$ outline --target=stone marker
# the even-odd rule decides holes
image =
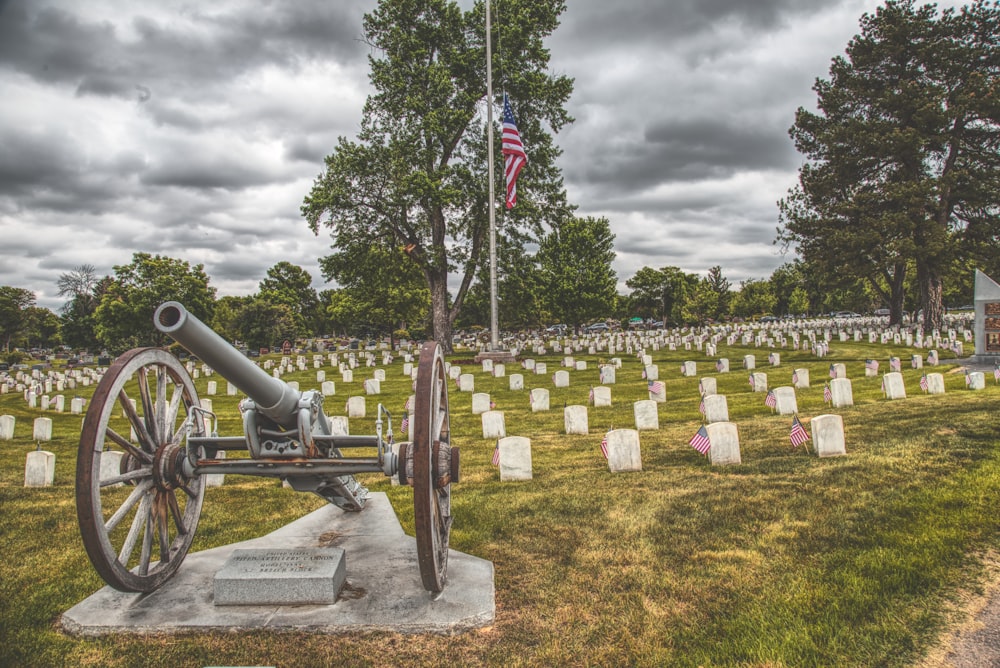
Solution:
[[[508,377],[509,381],[509,389],[512,391],[519,391],[524,389],[524,379],[522,374],[516,373],[512,374]]]
[[[666,402],[666,393],[665,384],[659,381],[647,381],[647,388],[650,399],[658,403],[662,403]]]
[[[681,367],[681,372],[683,376],[688,377],[693,377],[697,375],[697,366],[695,361],[684,361]]]
[[[809,370],[805,368],[794,369],[792,384],[796,389],[810,388],[810,381]]]
[[[491,410],[491,401],[490,394],[486,393],[474,393],[472,396],[472,412],[475,416]]]
[[[780,366],[780,353],[776,352],[771,352],[768,357],[769,363],[771,366],[776,367]]]
[[[71,414],[82,414],[85,403],[85,399],[81,397],[74,397],[71,401]]]
[[[557,370],[553,375],[553,380],[555,387],[559,388],[562,387],[568,387],[570,382],[569,372],[565,370]]]
[[[853,406],[853,393],[851,379],[843,378],[835,378],[830,381],[831,399],[832,406],[836,408]]]
[[[843,420],[840,415],[832,414],[826,414],[813,417],[810,423],[812,440],[815,444],[817,455],[821,457],[837,456],[846,454]]]
[[[654,381],[658,380],[658,366],[650,364],[644,367],[645,376],[646,380],[650,381]]]
[[[709,396],[717,394],[717,380],[713,377],[704,377],[700,379],[699,386],[699,391],[702,396]]]
[[[906,399],[906,394],[902,376],[900,372],[891,372],[883,375],[883,388],[887,399]]]
[[[603,385],[610,385],[616,383],[616,366],[612,364],[608,364],[599,366],[599,382]]]
[[[493,376],[498,378],[501,377],[505,377],[506,373],[505,364],[501,363],[495,363],[493,371]]]
[[[725,395],[713,394],[704,397],[703,402],[705,413],[705,418],[708,423],[721,422],[729,422],[728,405],[727,399]]]
[[[540,362],[536,362],[534,368],[536,375],[545,375],[547,372],[547,364]]]
[[[923,369],[923,359],[921,355],[917,354],[913,354],[911,357],[911,367],[914,369]]]
[[[121,460],[124,454],[122,451],[111,450],[107,450],[102,453],[100,460],[99,480],[102,482],[108,479],[121,475]],[[110,486],[113,487],[121,487],[125,484],[120,482]],[[108,486],[102,486],[103,489]]]
[[[776,387],[772,392],[776,400],[776,410],[779,415],[793,415],[798,413],[796,396],[794,388],[789,386]]]
[[[496,410],[489,410],[481,413],[482,429],[483,439],[497,439],[506,437],[505,421],[503,412]]]
[[[353,370],[349,369],[345,369],[342,373],[342,382],[347,383],[353,383]]]
[[[650,400],[638,400],[633,405],[635,423],[637,431],[646,430],[659,430],[657,402]]]
[[[55,456],[52,452],[41,450],[27,452],[25,471],[24,487],[43,487],[50,486],[54,483],[55,463]]]
[[[730,370],[730,364],[728,358],[720,358],[716,363],[716,368],[717,372],[722,373],[728,373]]]
[[[332,381],[323,381],[321,385],[321,392],[323,396],[331,396],[335,395],[335,383]]]
[[[711,465],[720,465],[741,464],[741,458],[737,425],[731,422],[716,422],[705,426],[712,446],[709,451],[709,457]]]
[[[509,436],[499,440],[498,444],[499,450],[499,456],[500,478],[501,482],[532,480],[532,465],[530,439],[518,436]]]
[[[549,411],[549,391],[544,388],[536,388],[531,390],[530,395],[530,400],[532,412]]]
[[[564,426],[566,435],[577,434],[581,434],[585,435],[589,433],[589,428],[587,407],[582,405],[570,405],[565,407],[564,412]]]
[[[16,422],[16,418],[11,415],[2,415],[0,418],[0,440],[13,440]]]
[[[458,382],[458,390],[462,392],[474,392],[475,383],[473,374],[467,373],[459,375]]]
[[[766,393],[768,390],[768,383],[767,374],[762,372],[755,372],[750,375],[753,379],[753,392],[761,392]]]
[[[380,394],[380,380],[373,378],[371,379],[366,379],[364,382],[364,387],[366,394],[371,395],[375,395]]]
[[[845,364],[841,363],[833,363],[831,366],[831,378],[835,379],[838,378],[847,378],[846,368]]]
[[[38,441],[50,441],[52,438],[52,419],[45,417],[39,417],[34,420],[33,427],[33,440]]]
[[[594,407],[608,407],[612,405],[612,396],[610,387],[602,386],[597,386],[593,388],[593,403]]]
[[[236,548],[214,578],[214,605],[327,605],[335,603],[346,578],[345,553],[343,549],[334,547],[284,549],[268,548]]]
[[[607,432],[608,468],[612,472],[642,471],[639,435],[638,430],[628,429],[618,429]]]
[[[968,374],[968,388],[972,390],[981,390],[985,389],[985,377],[983,372],[976,371]]]
[[[749,354],[744,356],[743,362],[745,370],[752,370],[756,368],[755,355]]]
[[[945,394],[944,376],[940,373],[932,373],[934,372],[926,374],[927,384],[927,390],[929,394]]]
[[[347,416],[331,416],[327,418],[329,422],[331,435],[350,435],[349,426],[349,420]]]
[[[210,396],[213,396],[217,394],[217,381],[208,381],[207,385],[206,394]]]
[[[349,418],[364,418],[366,415],[366,402],[364,396],[351,396],[347,402],[347,412]]]

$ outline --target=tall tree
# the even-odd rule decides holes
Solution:
[[[215,289],[209,286],[209,279],[201,264],[192,266],[186,261],[139,252],[134,254],[131,264],[114,267],[114,275],[94,314],[96,335],[102,345],[115,352],[144,345],[164,345],[169,339],[157,331],[153,324],[153,315],[157,307],[164,302],[173,300],[181,302],[192,314],[204,321],[210,321],[214,304]]]
[[[464,14],[455,0],[380,0],[377,8],[363,19],[364,38],[374,49],[369,59],[372,94],[367,98],[357,142],[341,137],[301,209],[314,233],[326,226],[339,249],[368,246],[374,241],[408,248],[408,258],[420,269],[430,293],[432,335],[445,349],[451,350],[451,331],[487,246],[489,207],[502,203],[502,182],[496,202],[488,202],[486,131],[498,133],[498,128],[485,128],[486,103],[499,108],[500,99],[486,100],[485,14],[482,1]],[[572,120],[563,109],[572,89],[572,79],[551,73],[543,40],[554,30],[565,7],[564,0],[507,0],[493,24],[493,43],[503,48],[494,53],[494,71],[502,73],[503,88],[509,93],[529,161],[518,180],[518,205],[497,221],[501,233],[523,228],[540,234],[542,224],[558,222],[570,214],[556,161],[559,153],[550,136]],[[449,296],[449,277],[458,271],[457,292]],[[502,156],[496,150],[497,180],[502,179]]]
[[[714,300],[715,304],[714,308],[705,315],[716,320],[721,320],[729,313],[730,303],[732,297],[731,282],[723,275],[721,266],[717,265],[710,268],[706,276],[704,288],[717,295]],[[708,303],[703,300],[703,303]]]
[[[31,309],[35,304],[35,294],[27,289],[8,286],[0,286],[0,340],[3,344],[3,352],[9,352],[12,342],[29,326],[31,317]]]
[[[273,303],[285,305],[292,312],[296,325],[297,334],[301,336],[316,334],[318,325],[318,297],[316,291],[312,286],[312,277],[307,271],[298,266],[286,261],[280,261],[268,269],[266,276],[259,284],[259,297]]]
[[[655,316],[665,324],[672,323],[676,324],[682,322],[681,308],[699,282],[697,275],[684,273],[679,267],[668,266],[658,270],[650,267],[643,267],[631,278],[626,281],[626,285],[633,291],[630,295],[637,313],[648,316]]]
[[[276,346],[286,340],[295,341],[298,326],[296,314],[285,304],[255,296],[246,300],[237,308],[232,325],[239,339],[252,349]]]
[[[94,266],[89,264],[83,264],[66,273],[61,274],[57,281],[58,295],[69,298],[61,309],[62,331],[62,340],[69,346],[80,349],[94,349],[98,344],[94,328],[94,313],[110,280],[108,277],[101,278],[97,276]]]
[[[611,265],[616,255],[613,246],[614,238],[608,220],[604,218],[570,218],[542,238],[538,253],[541,270],[541,281],[549,311],[557,318],[577,327],[592,319],[609,317],[614,311],[616,298],[616,275]]]
[[[537,256],[526,251],[524,244],[507,236],[497,240],[498,265],[497,270],[498,320],[501,328],[523,329],[537,327],[551,320],[544,304]],[[480,325],[488,328],[491,323],[490,271],[488,263],[484,263],[477,273],[476,281],[470,289],[457,323],[467,325]]]
[[[894,322],[901,313],[906,275],[911,265],[916,273],[926,329],[942,326],[944,281],[956,259],[971,252],[987,258],[1000,246],[1000,159],[1000,109],[997,105],[1000,52],[1000,4],[979,0],[957,12],[947,8],[939,16],[935,5],[916,6],[913,0],[891,0],[873,14],[862,16],[860,33],[848,45],[846,56],[833,59],[829,80],[816,80],[819,114],[799,108],[790,134],[808,161],[800,170],[799,183],[779,205],[783,226],[780,238],[796,245],[803,256],[845,281],[864,277],[879,294],[889,296]]]

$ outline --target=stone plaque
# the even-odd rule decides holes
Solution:
[[[320,548],[275,549],[259,548],[236,549],[214,577],[214,605],[327,605],[335,603],[346,577],[345,554],[343,549],[332,547]]]

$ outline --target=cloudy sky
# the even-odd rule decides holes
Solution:
[[[303,266],[324,289],[317,259],[329,252],[330,238],[311,234],[298,209],[339,136],[355,135],[368,89],[367,47],[360,41],[362,16],[377,0],[217,0],[210,3],[162,0],[0,0],[0,283],[34,290],[39,305],[58,310],[57,277],[87,262],[104,276],[140,251],[203,263],[220,295],[251,295],[269,267],[282,259]],[[566,186],[581,215],[607,216],[617,237],[615,267],[621,285],[641,267],[674,265],[698,275],[717,264],[734,284],[746,278],[765,278],[784,261],[776,244],[777,202],[795,182],[800,159],[786,133],[799,106],[814,107],[812,85],[858,31],[858,18],[882,4],[873,0],[569,0],[561,25],[550,40],[553,71],[576,78],[568,109],[577,122],[557,135]]]

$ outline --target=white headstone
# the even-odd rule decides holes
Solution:
[[[531,390],[530,395],[530,399],[532,412],[549,411],[549,393],[548,389],[542,388],[536,388]]]
[[[823,457],[846,455],[844,430],[842,416],[834,414],[826,414],[813,417],[810,423],[811,437],[814,442],[818,456]]]
[[[380,388],[381,382],[377,379],[373,378],[371,379],[366,379],[364,382],[364,386],[366,394],[371,395],[375,395],[380,394]]]
[[[776,410],[779,415],[793,415],[798,412],[797,405],[796,396],[794,388],[789,386],[776,387],[772,391],[776,401]]]
[[[347,412],[349,418],[364,418],[366,415],[366,402],[364,396],[351,396],[347,402]]]
[[[534,368],[536,375],[545,375],[547,372],[547,364],[542,362],[536,362]]]
[[[728,405],[727,399],[725,395],[714,394],[705,396],[703,400],[703,404],[705,412],[705,418],[708,423],[721,422],[729,422]]]
[[[489,410],[481,414],[482,428],[483,439],[496,439],[506,437],[505,421],[503,412],[496,410]]]
[[[940,373],[926,373],[927,385],[927,390],[929,394],[945,394],[944,376]]]
[[[792,386],[799,389],[810,388],[810,381],[809,370],[805,368],[794,369]]]
[[[206,395],[213,396],[217,394],[217,381],[208,381],[207,386]]]
[[[713,377],[702,377],[699,384],[700,394],[703,396],[709,396],[717,394],[717,380]]]
[[[458,390],[462,392],[474,392],[475,382],[473,374],[466,373],[460,375],[458,379]]]
[[[570,405],[565,407],[564,412],[564,425],[566,434],[581,434],[585,435],[589,433],[589,428],[587,407],[582,405]]]
[[[486,393],[474,393],[472,396],[472,412],[475,416],[491,410],[491,401],[490,394]]]
[[[52,419],[45,417],[39,417],[34,420],[33,427],[33,434],[32,439],[36,441],[50,441],[52,438]]]
[[[498,443],[499,451],[499,458],[500,478],[501,482],[532,480],[532,465],[530,439],[518,436],[510,436],[500,439]]]
[[[736,424],[731,422],[717,422],[706,425],[706,429],[711,445],[709,452],[709,457],[711,465],[720,465],[741,464],[741,457],[738,430]]]
[[[768,383],[767,374],[762,372],[753,372],[751,375],[753,379],[753,392],[761,392],[766,393],[768,390]]]
[[[975,371],[968,374],[968,388],[974,390],[981,390],[985,389],[985,377],[983,372]]]
[[[626,472],[642,470],[639,434],[637,430],[629,429],[619,429],[610,431],[606,434],[608,455],[608,467],[611,472]]]
[[[658,366],[650,364],[644,367],[645,375],[646,380],[650,381],[654,381],[658,380]]]
[[[612,364],[606,364],[599,367],[599,382],[603,385],[616,384],[616,367]]]
[[[717,372],[722,373],[727,373],[730,371],[730,367],[728,358],[720,358],[716,363],[716,368]]]
[[[847,378],[834,378],[829,383],[831,394],[831,400],[832,406],[836,408],[854,406],[853,393],[851,380]]]
[[[13,440],[15,428],[16,418],[11,415],[2,415],[0,418],[0,440]]]
[[[50,486],[54,483],[55,465],[55,454],[51,452],[42,450],[35,450],[27,453],[26,459],[24,485],[26,487],[43,487]]]
[[[749,354],[744,356],[743,362],[744,364],[744,368],[748,370],[752,370],[756,368],[755,355]]]
[[[524,379],[522,374],[516,373],[512,374],[508,377],[509,381],[509,389],[513,391],[519,391],[524,389]]]
[[[577,360],[575,364],[575,370],[579,371],[583,371],[587,370],[587,361],[583,360]]]
[[[121,475],[121,461],[124,454],[122,451],[112,450],[106,450],[101,454],[100,461],[100,465],[99,478],[102,482],[114,477]],[[117,487],[121,487],[125,484],[120,482],[110,486]]]
[[[657,402],[650,400],[640,400],[633,403],[636,430],[659,430]]]
[[[693,377],[697,375],[697,366],[695,361],[684,361],[681,367],[682,375],[686,377]]]
[[[204,475],[204,483],[206,487],[219,487],[223,486],[225,478],[225,474],[214,473]],[[226,459],[226,451],[220,449],[215,456],[216,459]]]
[[[353,370],[349,369],[345,369],[342,373],[342,382],[347,383],[353,383]]]
[[[323,396],[331,396],[335,395],[335,383],[332,381],[323,381],[321,385],[321,392]]]
[[[488,358],[482,360],[481,365],[483,373],[492,373],[494,369],[494,361]]]
[[[495,363],[493,370],[493,377],[505,377],[506,374],[505,365],[501,363]]]
[[[593,403],[594,407],[608,407],[612,405],[611,392],[611,388],[604,386],[597,386],[593,388]]]
[[[887,399],[906,399],[906,394],[902,376],[900,372],[891,372],[883,375],[883,388]]]
[[[568,387],[570,382],[569,372],[565,370],[557,370],[553,375],[553,380],[555,387]]]

